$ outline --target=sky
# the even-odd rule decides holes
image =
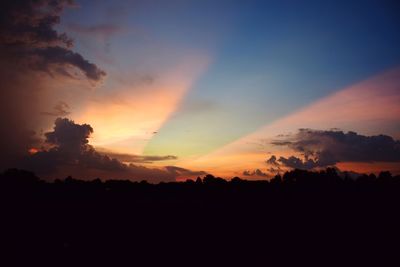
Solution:
[[[0,167],[22,167],[31,169],[45,177],[56,178],[73,175],[91,179],[95,176],[133,179],[174,180],[211,173],[226,178],[239,176],[250,179],[268,179],[291,168],[318,169],[334,166],[342,171],[377,172],[385,169],[400,174],[400,37],[398,33],[400,5],[394,1],[187,1],[113,1],[23,0],[18,2],[5,1],[1,13],[1,77],[3,81],[1,111],[3,160]]]

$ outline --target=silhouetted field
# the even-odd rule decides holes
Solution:
[[[227,266],[233,263],[245,266],[265,266],[272,262],[299,264],[305,261],[322,265],[348,265],[359,266],[367,262],[378,267],[392,265],[399,254],[400,177],[383,171],[378,177],[374,175],[364,175],[356,179],[340,178],[334,169],[318,172],[295,170],[276,177],[270,181],[248,181],[237,178],[228,181],[208,175],[195,181],[153,184],[115,180],[103,181],[99,180],[85,181],[68,178],[50,183],[42,181],[32,173],[18,170],[7,170],[1,177],[2,253],[11,257],[16,267],[21,260],[31,263],[44,260],[55,266],[92,266],[100,262],[114,266],[127,259],[139,266],[151,265],[162,266],[171,264],[171,260],[178,261],[186,266],[200,265],[205,266]]]

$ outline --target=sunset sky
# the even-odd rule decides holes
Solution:
[[[5,150],[1,168],[25,166],[46,177],[59,178],[69,175],[89,177],[166,180],[188,178],[209,173],[227,178],[238,176],[249,179],[266,179],[291,168],[319,169],[334,165],[342,171],[377,172],[385,170],[400,174],[400,5],[394,1],[243,1],[188,1],[121,1],[26,1],[4,4],[1,19],[1,100],[2,146]]]

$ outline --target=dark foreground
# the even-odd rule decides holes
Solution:
[[[322,266],[362,266],[367,263],[371,266],[398,266],[400,254],[400,177],[384,173],[379,176],[363,176],[356,180],[338,177],[333,168],[323,172],[315,173],[296,170],[270,181],[246,181],[236,178],[229,182],[211,176],[183,183],[168,183],[155,185],[122,181],[99,181],[85,182],[69,178],[55,183],[45,183],[30,173],[16,170],[7,171],[0,176],[1,216],[1,243],[2,261],[11,260],[5,266],[35,266],[39,263],[55,266],[94,266],[99,263],[110,266],[120,266],[122,262],[131,262],[130,266],[174,266],[170,263],[179,263],[188,266],[229,266],[233,264],[241,266],[264,266],[290,263],[295,266],[306,263]]]

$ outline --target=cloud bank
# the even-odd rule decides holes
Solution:
[[[101,178],[121,178],[135,180],[146,180],[151,182],[170,181],[174,181],[177,177],[184,176],[203,175],[207,173],[201,171],[197,172],[174,166],[167,166],[161,169],[151,168],[147,168],[139,165],[129,164],[124,164],[119,160],[98,152],[96,149],[89,144],[89,137],[93,132],[93,128],[87,124],[77,124],[73,121],[66,118],[57,118],[53,130],[45,133],[45,144],[42,149],[24,159],[22,167],[33,171],[45,177],[57,178],[53,176],[64,176],[73,175],[85,178],[94,178],[93,175],[103,176]],[[144,157],[140,160],[164,160],[174,158],[173,156],[167,156],[166,157],[156,156]]]
[[[322,131],[307,129],[300,129],[296,134],[280,140],[273,141],[272,144],[279,146],[285,146],[302,155],[305,158],[301,158],[294,156],[277,158],[273,155],[267,161],[268,164],[275,165],[281,164],[287,167],[303,169],[311,169],[319,167],[323,167],[332,166],[340,162],[400,162],[400,141],[396,140],[389,136],[385,135],[364,136],[351,131],[346,133],[342,131],[333,130],[327,131]]]

